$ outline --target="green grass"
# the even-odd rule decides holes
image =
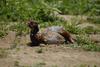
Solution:
[[[11,30],[17,32],[17,35],[27,34],[29,31],[27,24],[23,22],[16,22],[16,24],[14,24],[8,28]]]
[[[99,5],[100,7],[99,2],[99,0],[93,1],[95,0],[73,0],[75,1],[71,0],[50,0],[52,1],[48,0],[19,0],[21,1],[15,0],[1,0],[0,3],[0,10],[1,8],[0,15],[1,20],[0,18],[0,20],[6,21],[10,20],[8,21],[21,21],[26,20],[32,18],[36,19],[40,21],[55,21],[56,19],[56,17],[54,17],[54,13],[57,12],[61,14],[77,15],[91,15],[89,16],[99,15],[100,13],[99,9],[100,11]]]
[[[43,53],[43,49],[41,47],[35,50],[37,51],[34,52],[39,53]]]
[[[6,22],[0,22],[0,38],[5,37],[3,36],[7,35],[7,34],[8,30],[7,32],[8,28],[7,25],[10,23]]]
[[[92,27],[93,26],[89,26],[85,28],[84,29],[85,33],[90,34],[95,34],[100,33],[100,29],[98,27],[97,29]]]
[[[40,63],[33,64],[33,66],[31,67],[43,67],[47,64],[44,62],[38,62]]]
[[[20,62],[18,61],[14,61],[14,67],[31,67],[33,66],[24,65],[20,65]]]
[[[18,34],[15,35],[24,35],[28,33],[29,33],[29,29],[27,25],[27,23],[23,22],[0,22],[0,37],[5,37],[3,36],[8,35],[6,34],[10,31],[14,31]]]
[[[6,49],[4,49],[0,48],[0,58],[6,58],[8,55],[8,53]]]
[[[91,16],[87,18],[88,21],[96,24],[100,24],[100,16]]]
[[[95,65],[91,66],[93,65],[81,64],[74,67],[92,67],[90,66],[94,67],[98,67]]]
[[[96,43],[92,42],[87,35],[80,35],[78,36],[77,37],[77,42],[78,46],[79,46],[85,50],[90,51],[100,51],[100,46],[97,46]]]
[[[2,38],[7,35],[7,32],[0,30],[0,38]]]

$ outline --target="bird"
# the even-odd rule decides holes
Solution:
[[[42,32],[39,32],[40,30],[38,22],[34,20],[30,20],[28,23],[28,27],[30,28],[30,39],[32,43],[33,46],[37,46],[41,44],[41,43],[46,44],[58,44],[67,43],[65,42],[70,43],[74,43],[74,40],[69,32],[64,29],[63,27],[59,26],[53,26],[45,28],[46,29]]]

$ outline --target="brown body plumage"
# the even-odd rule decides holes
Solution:
[[[47,33],[49,31],[50,31],[58,33],[64,37],[66,41],[66,42],[73,43],[74,41],[74,39],[73,39],[68,31],[64,31],[66,30],[62,27],[60,26],[54,26],[46,28]]]
[[[31,30],[30,35],[30,37],[32,44],[37,46],[38,45],[41,43],[50,44],[57,44],[64,43],[66,40],[67,44],[69,41],[69,43],[73,43],[74,41],[69,32],[68,32],[63,29],[63,27],[58,26],[54,26],[46,28],[45,31],[44,31],[41,33],[39,33],[39,30],[38,23],[34,21],[29,21],[28,26],[29,26]]]

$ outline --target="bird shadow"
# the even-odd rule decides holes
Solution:
[[[34,44],[31,42],[27,43],[27,46],[34,47],[36,47],[40,45],[38,44]]]

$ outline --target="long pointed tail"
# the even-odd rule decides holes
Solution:
[[[65,39],[67,43],[69,42],[70,43],[74,43],[75,42],[74,37],[73,39],[69,32],[65,31],[61,33],[60,33]]]

